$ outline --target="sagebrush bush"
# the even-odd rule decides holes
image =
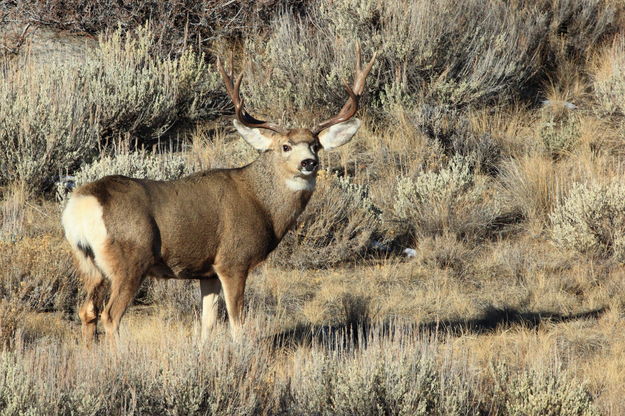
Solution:
[[[393,101],[399,96],[400,102],[408,103],[425,96],[437,103],[455,106],[487,103],[497,95],[502,98],[508,94],[514,95],[513,86],[525,85],[535,73],[540,63],[535,53],[541,42],[540,36],[545,30],[545,20],[539,13],[498,2],[486,2],[472,1],[460,3],[449,1],[430,3],[424,1],[392,3],[354,0],[337,4],[331,1],[323,2],[320,6],[322,13],[331,23],[331,32],[346,38],[362,39],[380,52],[385,75],[381,82],[381,99]]]
[[[502,153],[501,145],[494,140],[490,134],[476,132],[472,126],[466,112],[444,106],[437,106],[424,104],[416,107],[410,113],[411,121],[423,134],[439,143],[446,154],[452,157],[457,155],[469,158],[474,162],[476,168],[482,172],[492,174],[497,172]]]
[[[499,210],[497,204],[489,199],[484,178],[474,173],[472,160],[456,155],[447,165],[438,171],[430,171],[422,172],[414,177],[400,177],[395,190],[396,200],[391,213],[387,213],[386,218],[389,222],[399,222],[413,238],[450,234],[466,239],[479,239],[487,234]]]
[[[5,151],[0,155],[0,184],[21,180],[35,191],[49,189],[61,171],[73,170],[81,163],[95,157],[102,138],[115,138],[122,135],[158,137],[179,120],[207,117],[220,109],[223,103],[216,74],[207,68],[202,57],[187,50],[178,59],[159,58],[154,55],[155,37],[146,27],[123,36],[120,30],[101,37],[93,58],[81,62],[49,65],[27,61],[6,64],[0,72],[0,138]]]
[[[312,128],[311,117],[321,109],[324,113],[321,117],[329,118],[333,111],[338,111],[347,98],[340,83],[352,66],[345,60],[349,57],[353,62],[353,52],[336,51],[334,42],[325,35],[321,28],[316,28],[310,18],[300,18],[290,13],[286,13],[276,18],[273,30],[266,41],[262,40],[262,36],[249,37],[246,43],[246,52],[252,59],[252,69],[247,76],[243,86],[243,93],[249,103],[250,107],[259,112],[265,112],[285,123],[309,123]],[[371,55],[367,49],[364,53],[366,60]]]
[[[188,156],[181,153],[168,152],[164,153],[149,153],[143,149],[133,152],[122,152],[109,156],[104,156],[89,164],[84,166],[75,172],[73,180],[75,186],[79,186],[96,180],[108,175],[119,175],[156,180],[174,180],[193,172],[193,166],[189,162]],[[67,196],[67,183],[58,183],[57,188],[57,193],[62,200]]]
[[[564,53],[564,57],[580,62],[591,55],[594,48],[609,35],[616,31],[617,9],[610,1],[602,0],[525,0],[525,4],[530,7],[536,7],[545,12],[549,19],[550,49],[546,52],[552,54]]]
[[[321,409],[328,407],[334,415],[376,415],[381,414],[400,415],[404,414],[421,415],[446,414],[440,403],[445,395],[452,397],[463,396],[463,392],[442,390],[439,381],[440,374],[433,361],[418,353],[412,355],[406,351],[381,351],[374,347],[362,353],[355,360],[345,356],[333,357],[313,351],[312,357],[296,357],[294,382],[298,385],[295,391],[296,414],[315,415]],[[465,403],[465,411],[471,407],[469,403]]]
[[[367,194],[366,186],[353,183],[349,177],[337,177],[320,171],[315,193],[304,211],[298,219],[295,227],[284,238],[270,259],[273,264],[300,268],[325,268],[342,263],[351,263],[360,260],[367,252],[370,247],[373,237],[379,229],[379,214]]]
[[[265,42],[259,44],[257,38],[249,39],[247,49],[253,56],[255,67],[264,69],[254,77],[253,89],[247,92],[254,106],[260,109],[276,109],[275,114],[289,118],[314,108],[338,109],[345,99],[340,83],[344,80],[351,82],[353,70],[353,49],[356,41],[362,42],[365,59],[378,50],[379,57],[367,84],[375,103],[386,113],[394,111],[397,104],[409,105],[425,98],[435,103],[457,107],[488,104],[494,100],[511,100],[535,76],[540,65],[539,49],[547,30],[546,17],[529,9],[520,10],[505,3],[474,1],[459,3],[448,0],[434,3],[423,1],[385,2],[356,0],[337,3],[329,0],[319,2],[318,11],[307,21],[286,13],[275,22],[276,28]]]
[[[584,385],[570,378],[543,371],[529,370],[511,380],[509,385],[504,387],[506,399],[505,414],[514,415],[541,416],[557,416],[561,415],[582,416],[599,416],[600,412],[593,404],[592,398]],[[504,376],[502,381],[509,377]]]
[[[100,126],[93,122],[96,116],[93,108],[85,97],[89,95],[87,83],[83,75],[64,67],[56,66],[48,68],[31,65],[10,65],[0,70],[0,142],[4,148],[0,156],[0,185],[13,181],[20,181],[28,185],[32,190],[39,191],[50,186],[55,180],[61,169],[74,167],[77,161],[93,157],[96,153],[97,145],[100,138]]]
[[[545,108],[542,112],[542,116],[539,126],[539,137],[541,138],[545,153],[555,158],[561,157],[571,152],[579,141],[580,137],[580,120],[578,114],[575,114],[574,110],[570,110],[565,108]]]
[[[128,133],[134,135],[148,135],[159,137],[170,128],[173,123],[180,120],[195,120],[218,114],[225,101],[221,89],[221,82],[217,74],[208,67],[203,56],[195,54],[188,48],[177,58],[161,58],[153,51],[157,47],[155,35],[146,26],[126,35],[119,30],[101,37],[94,61],[86,71],[89,88],[88,102],[96,104],[98,109],[96,122],[100,124],[104,134]]]
[[[103,349],[97,354],[76,350],[72,352],[57,344],[38,345],[38,354],[27,351],[15,353],[4,351],[0,358],[0,408],[4,415],[45,414],[74,414],[78,415],[115,414],[187,415],[195,414],[232,415],[271,413],[273,403],[265,397],[271,394],[271,386],[268,382],[272,375],[265,346],[254,343],[237,345],[221,338],[201,349],[196,348],[184,333],[177,332],[178,338],[162,337],[161,348],[146,350],[137,344],[132,344],[120,351],[117,357],[109,356]],[[40,383],[44,379],[56,381]]]
[[[240,342],[232,342],[223,331],[217,331],[214,338],[200,347],[184,327],[164,324],[154,319],[147,335],[142,340],[125,340],[118,350],[111,352],[106,345],[96,345],[94,351],[88,351],[69,342],[62,344],[41,340],[32,345],[0,350],[0,409],[4,415],[43,414],[91,415],[96,414],[207,415],[291,414],[304,415],[471,415],[475,414],[532,415],[565,415],[588,416],[597,414],[592,399],[585,386],[572,377],[570,370],[548,363],[538,372],[523,365],[519,370],[496,371],[491,375],[475,367],[470,357],[452,352],[453,340],[437,340],[418,336],[408,327],[394,325],[384,328],[375,325],[368,332],[359,327],[358,332],[342,331],[327,334],[307,347],[296,346],[287,359],[264,336],[269,328],[262,322],[246,322],[244,331],[251,336]],[[493,367],[502,368],[498,361]]]
[[[558,204],[550,215],[552,238],[559,247],[615,260],[621,262],[625,262],[625,185],[619,177],[608,184],[576,184],[570,191],[567,197]]]

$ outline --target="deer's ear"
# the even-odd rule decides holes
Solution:
[[[343,145],[351,140],[351,139],[358,130],[361,124],[360,120],[356,118],[352,118],[352,119],[333,125],[319,133],[319,141],[325,150],[329,150]]]
[[[260,151],[265,151],[269,149],[274,141],[270,137],[265,135],[260,131],[261,129],[247,127],[237,120],[236,119],[232,122],[239,133],[245,140],[249,144],[256,149]]]

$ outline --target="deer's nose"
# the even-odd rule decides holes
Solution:
[[[317,165],[318,162],[316,160],[312,159],[306,159],[301,162],[302,167],[306,170],[310,171],[314,170]]]

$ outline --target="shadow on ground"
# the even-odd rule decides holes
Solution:
[[[319,326],[311,325],[302,325],[271,336],[273,344],[276,348],[287,348],[313,344],[325,346],[329,348],[350,348],[364,346],[373,337],[391,337],[396,335],[429,337],[485,334],[500,330],[516,327],[531,329],[537,329],[542,325],[549,323],[555,324],[587,319],[597,319],[605,312],[607,308],[600,308],[580,313],[565,315],[548,312],[522,312],[509,308],[504,309],[490,308],[480,318],[468,320],[449,320],[437,321],[419,324],[410,324],[398,322],[389,322],[373,323],[368,320],[354,320],[344,324]]]

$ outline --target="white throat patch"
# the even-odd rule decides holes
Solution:
[[[316,179],[317,178],[313,177],[309,179],[300,177],[294,177],[286,180],[285,183],[288,189],[295,192],[298,191],[313,191],[315,187],[316,183]]]

